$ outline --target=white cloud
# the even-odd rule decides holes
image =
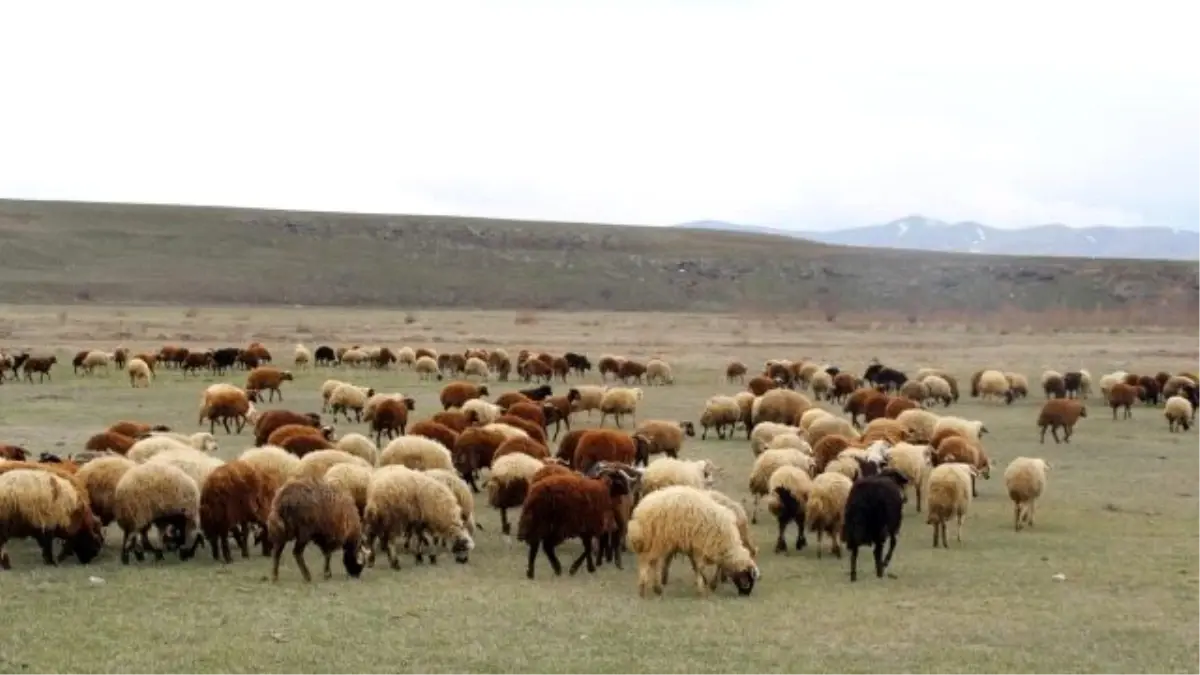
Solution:
[[[4,94],[0,109],[0,196],[199,203],[363,211],[412,212],[660,224],[708,218],[807,228],[869,224],[913,213],[1008,227],[1040,223],[1196,226],[1200,193],[1200,101],[1185,17],[1170,14],[1171,4],[1140,3],[1138,13],[1080,2],[1012,2],[1000,13],[986,13],[974,2],[838,3],[624,0],[577,2],[520,0],[313,4],[273,3],[44,2],[4,5],[0,19],[9,28],[0,44]]]

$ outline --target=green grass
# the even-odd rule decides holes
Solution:
[[[768,515],[754,527],[763,577],[748,599],[725,587],[709,598],[697,598],[686,561],[677,561],[664,597],[644,600],[637,596],[636,558],[627,555],[624,572],[605,565],[595,574],[556,578],[540,557],[534,582],[524,578],[524,548],[500,536],[498,515],[480,501],[476,513],[484,526],[469,564],[416,565],[406,556],[399,572],[381,564],[350,581],[335,560],[335,578],[306,585],[287,554],[278,584],[267,582],[270,560],[256,555],[223,567],[204,548],[197,560],[121,565],[116,556],[120,533],[111,526],[106,551],[90,566],[43,567],[33,541],[10,542],[14,570],[0,573],[0,591],[6,622],[0,642],[0,672],[810,672],[1196,672],[1198,655],[1197,433],[1169,434],[1159,409],[1136,408],[1133,421],[1115,421],[1094,400],[1071,445],[1037,445],[1037,396],[1009,407],[965,399],[949,412],[988,422],[987,450],[1000,466],[972,506],[961,548],[931,549],[931,529],[909,504],[892,569],[899,578],[877,580],[869,570],[851,585],[846,560],[816,559],[813,548],[783,556],[772,553],[775,528]],[[1114,368],[1182,370],[1197,361],[1194,337],[1161,335],[973,336],[969,343],[942,330],[844,331],[817,324],[784,331],[706,316],[611,316],[602,327],[573,315],[539,314],[534,325],[516,325],[510,316],[418,312],[419,321],[409,326],[397,315],[202,309],[190,320],[178,310],[129,310],[123,320],[156,324],[134,347],[152,347],[185,331],[203,332],[195,347],[272,335],[267,345],[288,363],[296,335],[286,328],[302,320],[358,341],[458,349],[484,336],[508,348],[577,346],[591,353],[662,354],[676,365],[678,385],[647,390],[640,418],[695,418],[706,396],[738,389],[721,381],[719,369],[731,357],[755,366],[767,357],[818,356],[858,372],[873,355],[910,370],[940,364],[963,378],[985,364],[1020,370],[1035,383],[1042,367],[1088,367],[1095,376]],[[68,353],[90,343],[105,315],[75,312],[59,325],[54,308],[24,314],[7,309],[21,343],[56,349],[68,359],[49,383],[0,385],[0,441],[65,453],[76,451],[87,436],[120,418],[162,422],[192,432],[200,390],[215,379],[163,371],[150,390],[132,390],[123,376],[74,377]],[[331,376],[416,395],[418,418],[435,410],[437,386],[418,383],[411,373],[317,369],[284,386],[288,409],[317,410],[320,382]],[[1017,455],[1044,456],[1054,464],[1034,529],[1014,534],[1001,476],[1005,464]],[[685,455],[711,458],[726,470],[717,488],[744,499],[752,455],[744,438],[728,441],[688,439]],[[231,458],[253,443],[248,432],[231,438],[220,431],[221,457]],[[260,332],[239,333],[244,311]],[[569,542],[560,557],[578,554],[579,542]],[[342,423],[339,432],[364,431],[363,425]],[[423,341],[404,339],[401,330],[430,337]],[[729,333],[745,327],[750,339]]]

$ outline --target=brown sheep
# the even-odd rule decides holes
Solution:
[[[272,360],[272,356],[265,346],[259,342],[253,342],[245,348],[244,352],[254,357],[259,361],[265,363],[270,363]]]
[[[760,375],[751,379],[747,385],[747,389],[756,396],[761,396],[767,392],[780,386],[776,381],[768,377]]]
[[[79,369],[83,367],[83,363],[87,356],[90,350],[81,350],[76,353],[72,360],[73,372],[75,375],[79,375]]]
[[[517,392],[535,402],[543,401],[553,395],[553,389],[551,385],[546,384],[520,390]]]
[[[447,426],[431,420],[421,420],[414,424],[407,432],[407,435],[420,436],[437,441],[448,449],[454,448],[460,434],[453,429]]]
[[[543,467],[539,468],[529,480],[529,486],[533,484],[554,475],[580,475],[571,468],[553,460],[545,463]]]
[[[517,403],[510,406],[505,410],[505,415],[519,417],[535,424],[540,428],[544,428],[546,424],[546,417],[542,407],[532,402],[527,403]]]
[[[52,379],[50,375],[51,367],[57,363],[56,355],[47,357],[31,357],[26,360],[23,365],[23,369],[26,380],[32,383],[32,377],[33,373],[39,373],[39,383],[43,382],[47,379]]]
[[[618,376],[621,362],[617,358],[610,356],[605,356],[600,358],[597,364],[597,369],[603,381],[606,381],[611,373],[615,380]]]
[[[1062,377],[1058,375],[1053,375],[1044,379],[1043,386],[1044,392],[1047,399],[1053,398],[1060,399],[1066,398],[1067,394],[1065,383]]]
[[[214,358],[212,352],[194,352],[188,354],[181,364],[181,369],[185,377],[189,371],[199,375],[200,369],[211,368],[214,362]]]
[[[621,497],[630,493],[629,479],[620,471],[604,472],[598,479],[566,474],[549,476],[530,485],[523,505],[518,527],[518,540],[528,544],[527,578],[534,579],[534,566],[539,548],[543,550],[556,575],[562,575],[562,566],[555,554],[555,548],[564,541],[577,537],[581,539],[584,549],[582,555],[570,565],[569,574],[575,574],[585,561],[589,572],[594,573],[597,561],[593,558],[593,540],[599,547],[601,538],[618,529],[618,502]]]
[[[390,441],[398,435],[405,435],[409,411],[414,409],[415,403],[411,397],[405,397],[404,399],[386,398],[378,403],[374,408],[368,411],[365,421],[369,423],[369,428],[375,434],[376,444],[382,446],[382,438],[385,433]]]
[[[118,421],[109,427],[106,431],[113,432],[136,439],[146,435],[153,431],[165,432],[171,430],[170,427],[163,425],[153,425],[146,423],[131,421]]]
[[[201,487],[200,506],[200,521],[201,529],[212,551],[214,560],[223,560],[227,564],[232,562],[228,538],[232,536],[241,550],[243,559],[249,557],[249,547],[252,525],[265,530],[270,513],[272,499],[278,487],[270,477],[251,463],[241,460],[233,460],[214,469],[208,476]],[[263,538],[263,554],[267,554],[265,538]]]
[[[215,425],[220,420],[228,435],[232,433],[229,423],[231,419],[235,422],[236,433],[241,433],[245,426],[251,409],[251,401],[258,401],[256,390],[249,390],[245,392],[230,389],[211,393],[206,391],[200,407],[198,424],[202,424],[206,418],[210,423],[210,433],[215,433]]]
[[[843,402],[855,392],[857,384],[855,378],[852,374],[844,372],[839,372],[833,379],[833,387],[829,394],[829,400],[835,402]]]
[[[868,397],[865,402],[863,412],[865,421],[869,423],[874,420],[882,418],[886,418],[886,410],[888,405],[894,397],[884,393],[876,392],[876,394]]]
[[[977,471],[978,475],[986,479],[990,478],[990,462],[981,445],[972,439],[959,436],[946,438],[931,456],[931,464],[935,467],[945,463],[960,462],[973,466]],[[971,475],[971,481],[972,497],[978,497],[976,482],[976,475]]]
[[[533,399],[520,392],[504,392],[498,396],[494,403],[502,409],[506,410],[512,406],[519,403],[533,403]]]
[[[1158,386],[1158,390],[1161,392],[1164,388],[1166,384],[1171,378],[1170,372],[1160,371],[1155,374],[1154,379]]]
[[[573,467],[584,474],[596,463],[601,461],[646,466],[653,443],[651,439],[641,434],[630,435],[620,431],[607,429],[590,429],[585,432],[579,440],[573,459]]]
[[[1160,386],[1155,378],[1148,376],[1139,377],[1137,388],[1138,390],[1138,398],[1147,405],[1157,405],[1160,397]]]
[[[851,422],[856,428],[860,427],[857,419],[859,415],[865,415],[867,402],[870,398],[883,395],[872,388],[860,388],[852,393],[847,399],[843,407],[843,412],[849,414]]]
[[[1061,427],[1064,431],[1063,442],[1068,443],[1075,425],[1079,418],[1086,418],[1087,414],[1085,405],[1076,399],[1056,398],[1046,402],[1041,409],[1037,422],[1041,430],[1041,443],[1044,443],[1046,432],[1049,428],[1056,443],[1060,441],[1056,430]]]
[[[306,454],[320,450],[336,449],[336,446],[331,442],[320,436],[306,435],[297,435],[288,438],[278,446],[295,456],[303,458]]]
[[[464,381],[455,381],[446,385],[441,392],[439,398],[444,410],[452,408],[461,408],[468,400],[487,397],[489,393],[487,386]]]
[[[555,357],[551,364],[551,370],[553,375],[558,377],[565,383],[567,380],[567,376],[570,372],[570,366],[566,359],[562,357]]]
[[[29,455],[28,451],[23,447],[12,445],[0,444],[0,459],[19,462],[23,462],[27,460]]]
[[[159,360],[158,355],[153,353],[148,353],[144,352],[135,355],[133,358],[140,359],[146,363],[152,373],[154,373]]]
[[[415,359],[419,359],[423,357],[427,357],[435,359],[438,357],[437,353],[431,349],[422,347],[423,348],[417,348],[414,353]]]
[[[281,447],[289,439],[298,436],[310,436],[316,438],[325,438],[323,432],[320,428],[311,426],[306,424],[287,424],[275,429],[266,440],[266,444]]]
[[[109,451],[124,455],[128,452],[129,448],[137,441],[134,438],[110,431],[103,431],[88,438],[83,449],[91,451]]]
[[[580,393],[577,389],[573,388],[568,391],[567,396],[552,396],[542,401],[542,412],[544,420],[544,428],[548,430],[550,424],[554,423],[554,438],[557,439],[560,429],[560,424],[565,426],[569,432],[571,428],[570,423],[574,403],[581,398]]]
[[[320,547],[325,558],[324,575],[327,580],[333,575],[330,566],[332,553],[338,548],[342,548],[344,565],[349,577],[356,578],[360,576],[367,560],[361,545],[362,524],[355,503],[349,494],[320,480],[306,479],[289,481],[274,495],[268,520],[268,537],[272,550],[272,582],[278,581],[279,564],[284,546],[294,540],[293,555],[305,581],[311,581],[311,575],[303,558],[304,549],[311,540]]]
[[[907,398],[897,397],[890,400],[885,409],[885,418],[894,419],[899,416],[901,412],[910,409],[914,409],[920,407],[918,403]]]
[[[1108,404],[1112,408],[1113,416],[1113,420],[1116,421],[1118,408],[1125,407],[1123,419],[1131,419],[1132,415],[1131,408],[1138,398],[1138,387],[1136,385],[1130,385],[1127,381],[1114,384],[1110,390],[1108,396]]]
[[[321,429],[320,416],[316,413],[301,413],[285,410],[271,410],[263,413],[255,425],[255,446],[260,447],[266,443],[272,432],[285,425],[292,424],[301,424]],[[326,427],[331,435],[332,428]]]
[[[580,440],[584,434],[589,430],[586,429],[569,431],[562,439],[559,443],[555,457],[567,466],[573,466],[575,454]]]
[[[813,461],[813,475],[818,475],[825,471],[826,465],[835,459],[843,451],[852,447],[858,447],[850,438],[837,434],[831,434],[822,437],[813,447],[812,455]]]
[[[518,437],[506,440],[497,447],[492,456],[492,462],[501,457],[507,454],[518,453],[522,453],[539,460],[544,460],[550,457],[550,453],[546,446],[530,438],[524,438]]]
[[[453,464],[460,475],[469,485],[473,492],[478,492],[477,477],[479,471],[490,466],[495,450],[508,439],[501,432],[480,427],[471,427],[460,433],[451,451]]]
[[[641,383],[646,372],[646,368],[645,364],[631,360],[626,360],[618,367],[617,377],[626,384]]]
[[[523,364],[518,366],[518,372],[525,381],[541,381],[548,382],[552,379],[553,373],[551,366],[537,359],[530,359]]]
[[[520,429],[524,431],[532,438],[545,446],[547,442],[544,430],[536,424],[524,418],[505,414],[494,420],[498,423],[506,424]]]
[[[958,437],[965,437],[960,430],[952,428],[944,428],[937,431],[930,440],[929,444],[935,451],[939,448],[942,442],[949,438]]]
[[[747,368],[745,364],[737,361],[733,361],[728,364],[726,368],[726,379],[728,383],[733,383],[735,380],[739,382],[744,382],[747,372]]]
[[[268,366],[261,366],[253,369],[248,373],[245,389],[258,391],[265,390],[269,392],[267,401],[273,401],[277,393],[280,401],[284,401],[280,388],[283,382],[293,380],[292,372]]]
[[[432,421],[445,426],[460,434],[469,427],[471,426],[466,414],[459,410],[446,410],[434,414],[430,419]]]

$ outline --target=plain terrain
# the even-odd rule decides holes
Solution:
[[[1198,461],[1196,432],[1169,434],[1160,409],[1137,407],[1132,421],[1115,421],[1095,398],[1071,445],[1039,445],[1034,422],[1041,396],[1007,406],[965,398],[948,412],[988,422],[987,448],[998,467],[973,505],[961,546],[932,550],[930,529],[909,503],[894,565],[897,579],[847,581],[847,562],[807,551],[773,554],[775,527],[768,513],[754,528],[763,576],[752,597],[737,597],[727,586],[708,599],[696,597],[686,562],[677,562],[663,599],[638,599],[634,556],[626,557],[626,569],[556,578],[539,558],[536,581],[524,579],[524,547],[499,535],[499,516],[480,499],[476,509],[483,528],[469,564],[378,566],[352,582],[336,564],[334,579],[305,585],[286,554],[279,584],[268,583],[269,560],[256,556],[223,567],[204,549],[196,561],[120,565],[115,553],[121,533],[110,527],[109,548],[92,566],[43,567],[32,541],[10,542],[15,569],[0,574],[6,628],[0,632],[0,672],[1196,672],[1198,659]],[[726,361],[737,358],[755,367],[768,357],[822,359],[859,373],[872,356],[907,370],[934,364],[965,378],[984,365],[1018,370],[1035,382],[1043,368],[1145,371],[1194,369],[1198,359],[1196,334],[1152,330],[1068,333],[982,331],[968,324],[843,326],[770,317],[692,314],[302,310],[244,308],[3,307],[0,346],[58,353],[53,382],[0,384],[0,442],[70,454],[92,433],[119,419],[139,419],[193,432],[200,391],[216,379],[163,371],[150,389],[131,389],[123,374],[74,376],[68,363],[76,348],[157,348],[167,341],[199,348],[261,340],[288,366],[295,342],[429,346],[445,351],[475,346],[611,352],[633,357],[663,356],[675,364],[677,385],[649,388],[638,418],[696,419],[707,396],[739,390],[720,375]],[[286,408],[317,411],[320,383],[333,376],[416,396],[418,419],[436,409],[436,388],[406,371],[315,369],[285,385]],[[1034,529],[1014,534],[1001,472],[1017,455],[1043,456],[1054,464]],[[744,499],[752,455],[744,437],[732,441],[688,439],[685,456],[711,458],[726,470],[716,487]],[[252,444],[252,435],[218,436],[221,456],[230,459]],[[364,431],[364,425],[341,423],[338,432]],[[578,553],[578,542],[569,542],[561,557]],[[524,385],[492,384],[495,393]],[[219,379],[243,384],[244,373]]]
[[[1152,322],[1195,327],[1199,292],[1196,263],[968,255],[845,247],[775,236],[682,229],[404,215],[362,215],[200,207],[0,200],[0,298],[19,303],[162,303],[178,305],[245,304],[371,306],[398,308],[605,310],[800,312],[825,321],[859,311],[914,321],[952,315],[958,321],[1025,324],[1042,320],[1010,314],[1053,311],[1064,325],[1105,325],[1094,314],[1111,313],[1122,326]]]

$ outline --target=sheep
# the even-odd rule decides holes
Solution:
[[[701,489],[707,489],[712,486],[717,467],[708,459],[688,461],[667,457],[658,459],[650,463],[643,472],[641,480],[641,494],[644,496],[656,490],[673,485],[688,485]]]
[[[249,542],[252,524],[262,530],[266,529],[272,499],[279,486],[270,476],[249,462],[235,460],[214,469],[201,485],[199,512],[200,527],[212,550],[214,560],[230,564],[232,560],[228,539],[232,535],[241,550],[243,559],[249,557]]]
[[[445,426],[457,433],[461,434],[471,425],[466,416],[460,409],[449,410],[436,412],[429,420]]]
[[[98,350],[91,350],[86,352],[82,360],[81,365],[87,375],[91,375],[96,368],[102,366],[107,374],[109,371],[109,366],[112,356],[104,351]]]
[[[528,487],[537,471],[544,466],[543,462],[523,453],[512,453],[495,459],[492,463],[489,477],[483,486],[487,493],[488,504],[500,511],[502,534],[510,535],[511,527],[507,517],[507,510],[521,506],[527,493]]]
[[[289,440],[300,436],[304,436],[326,440],[322,430],[305,424],[286,424],[273,430],[266,440],[266,444],[286,448]]]
[[[726,366],[725,373],[726,383],[732,383],[735,381],[744,382],[747,371],[746,365],[738,361],[732,361]]]
[[[1015,399],[1007,377],[1000,370],[986,370],[981,373],[978,383],[978,391],[981,399],[986,400],[993,398],[1003,398],[1008,405]]]
[[[1067,398],[1067,393],[1066,385],[1062,375],[1054,371],[1045,371],[1042,376],[1042,387],[1046,398]]]
[[[643,395],[642,389],[638,388],[612,387],[605,391],[602,397],[599,408],[601,412],[600,426],[604,425],[606,418],[610,415],[614,415],[616,427],[620,428],[621,415],[631,415],[636,426],[636,408]]]
[[[832,417],[832,413],[822,408],[817,407],[813,407],[803,413],[800,418],[798,425],[802,431],[806,431],[820,419],[827,416]]]
[[[323,481],[351,496],[361,517],[365,511],[367,490],[374,468],[353,462],[341,462],[330,466],[321,477]]]
[[[158,562],[163,560],[163,550],[150,543],[148,529],[156,525],[162,534],[169,528],[174,530],[178,539],[180,560],[189,560],[193,555],[201,540],[199,534],[200,487],[194,478],[174,464],[165,462],[147,462],[128,469],[115,485],[113,511],[116,521],[123,532],[121,562],[128,565],[131,552],[140,563],[144,558],[144,548],[153,551]]]
[[[751,416],[752,424],[756,426],[760,423],[766,421],[791,425],[795,425],[799,423],[801,415],[812,406],[812,402],[802,394],[788,389],[775,389],[765,393],[754,402]]]
[[[450,489],[461,509],[463,522],[467,529],[468,534],[473,535],[478,525],[474,517],[474,499],[468,485],[453,470],[439,469],[431,469],[424,472],[428,476],[434,478]]]
[[[474,376],[481,378],[484,382],[490,378],[490,370],[487,363],[482,359],[476,357],[472,357],[466,360],[463,371],[463,375],[467,377]]]
[[[415,350],[411,347],[405,346],[396,350],[395,355],[398,364],[406,366],[412,369],[415,365],[417,358]]]
[[[442,469],[454,470],[454,463],[450,451],[435,440],[417,436],[402,436],[392,441],[384,448],[379,457],[379,466],[402,465],[415,470]]]
[[[809,428],[806,432],[810,444],[815,446],[823,437],[831,435],[841,435],[856,442],[861,436],[860,432],[846,419],[830,415],[825,417],[818,418]]]
[[[943,548],[948,548],[947,521],[952,517],[956,519],[956,541],[961,544],[963,521],[970,507],[972,496],[972,480],[976,472],[974,467],[968,464],[959,462],[943,463],[934,468],[929,475],[927,524],[934,526],[933,547],[937,548],[940,539]]]
[[[929,442],[933,437],[940,416],[928,411],[915,409],[903,411],[896,417],[896,421],[902,424],[907,429],[909,442]]]
[[[443,376],[440,372],[435,358],[430,356],[420,356],[414,363],[412,368],[418,375],[419,380],[427,380],[434,379],[441,380]]]
[[[789,432],[774,436],[767,444],[766,449],[793,448],[797,449],[809,455],[812,455],[812,447],[799,434]]]
[[[1086,407],[1076,399],[1051,399],[1044,404],[1038,416],[1037,423],[1041,430],[1040,441],[1044,445],[1047,428],[1049,429],[1056,443],[1059,443],[1057,429],[1062,428],[1064,432],[1063,442],[1069,443],[1078,419],[1087,417]]]
[[[665,420],[647,420],[637,425],[633,433],[637,435],[643,435],[651,440],[650,454],[665,454],[669,457],[678,458],[685,437],[695,437],[694,426],[691,422],[685,421],[680,422]]]
[[[899,394],[900,397],[906,398],[918,403],[922,403],[930,397],[928,386],[917,380],[907,380],[900,389]]]
[[[794,466],[786,464],[773,471],[768,481],[768,510],[777,517],[778,531],[775,553],[787,552],[787,544],[785,538],[786,527],[793,521],[799,530],[795,547],[798,552],[807,545],[804,533],[805,509],[812,483],[809,473],[805,470]]]
[[[289,478],[294,479],[310,478],[319,479],[323,477],[330,468],[339,464],[348,463],[371,468],[371,465],[361,458],[343,451],[330,448],[330,449],[315,450],[304,455],[292,470]]]
[[[407,424],[409,411],[416,407],[413,398],[405,398],[401,399],[389,398],[379,403],[373,410],[369,411],[365,417],[375,435],[375,442],[381,444],[385,432],[389,440],[399,435],[404,435]]]
[[[903,487],[908,481],[903,475],[893,469],[885,469],[876,475],[865,477],[854,483],[847,497],[841,534],[842,540],[850,552],[850,581],[857,581],[857,563],[859,546],[873,544],[876,576],[881,579],[893,556],[902,522]],[[885,557],[883,550],[885,538],[890,546]]]
[[[338,413],[344,414],[348,423],[350,419],[350,411],[355,412],[355,422],[361,422],[364,409],[368,399],[375,394],[374,389],[370,387],[364,387],[346,383],[342,383],[336,386],[331,393],[328,400],[328,408],[336,424]]]
[[[1014,530],[1019,532],[1025,523],[1032,528],[1034,524],[1035,504],[1044,491],[1046,483],[1046,472],[1051,469],[1051,465],[1043,459],[1020,456],[1012,460],[1005,471],[1004,478],[1007,491],[1014,505]]]
[[[529,486],[518,524],[517,540],[528,544],[526,578],[533,579],[538,548],[542,549],[556,576],[562,574],[562,567],[555,553],[555,548],[568,539],[579,537],[583,545],[583,554],[570,565],[569,574],[574,575],[585,561],[589,573],[594,573],[596,568],[593,556],[593,541],[621,528],[622,524],[618,522],[618,501],[631,492],[628,476],[620,471],[604,471],[596,479],[573,474],[554,475],[535,481]],[[620,568],[619,555],[616,564]]]
[[[831,553],[837,558],[841,559],[841,548],[839,544],[845,505],[853,483],[852,479],[839,473],[820,473],[812,481],[804,511],[804,524],[807,531],[816,533],[817,541],[817,558],[822,557],[821,542],[823,535],[828,535],[831,543]]]
[[[1132,415],[1131,408],[1137,399],[1137,387],[1121,382],[1113,385],[1109,391],[1108,396],[1108,405],[1112,408],[1113,418],[1114,422],[1118,419],[1117,414],[1118,408],[1125,407],[1123,419],[1131,419]]]
[[[114,452],[124,456],[135,443],[135,439],[115,432],[108,431],[104,431],[89,437],[85,443],[84,449],[90,451],[105,451]]]
[[[265,390],[269,392],[267,400],[272,402],[277,394],[282,402],[283,398],[280,388],[283,382],[293,380],[292,372],[268,366],[261,366],[253,369],[248,373],[245,389],[258,391]]]
[[[372,476],[368,488],[364,522],[365,538],[369,545],[378,540],[378,545],[386,552],[392,569],[399,569],[400,565],[390,541],[394,535],[415,534],[424,542],[424,530],[448,543],[456,562],[463,564],[469,562],[469,553],[475,545],[464,523],[462,510],[451,489],[436,478],[403,466],[392,466],[379,467]],[[423,543],[418,545],[416,556],[420,562],[424,554]],[[429,551],[430,562],[436,565],[436,553]]]
[[[571,431],[571,416],[574,411],[574,404],[580,397],[580,392],[575,388],[571,388],[565,396],[552,396],[543,400],[541,411],[543,419],[543,427],[548,430],[549,424],[554,423],[554,438],[557,438],[560,432],[560,426],[565,426],[567,431]]]
[[[741,418],[741,410],[737,402],[733,397],[725,396],[714,396],[707,400],[699,421],[702,428],[701,440],[706,440],[708,429],[715,428],[719,439],[724,440],[726,436],[726,430],[732,436],[736,424]]]
[[[106,430],[136,439],[149,434],[155,431],[170,431],[170,427],[163,425],[152,425],[148,423],[124,420],[111,424]]]
[[[200,400],[198,425],[207,419],[210,423],[210,433],[215,433],[215,424],[220,421],[229,435],[233,433],[228,422],[233,419],[235,423],[236,433],[241,433],[253,408],[251,394],[234,385],[223,383],[217,383],[205,389]],[[258,399],[255,393],[252,398]]]
[[[770,492],[769,481],[772,474],[781,466],[790,465],[801,469],[807,472],[811,472],[813,459],[799,450],[792,448],[766,450],[757,457],[752,467],[748,482],[749,489],[753,497],[751,516],[751,523],[757,524],[757,515],[760,499]]]
[[[982,435],[986,434],[988,430],[986,426],[982,421],[976,420],[968,420],[953,416],[943,416],[938,419],[933,428],[933,435],[937,435],[938,432],[945,429],[954,429],[959,431],[965,437],[979,441]]]
[[[736,501],[718,490],[708,488],[704,493],[734,514],[740,538],[742,544],[749,552],[752,558],[757,558],[758,548],[754,543],[749,528],[749,522],[744,507]]]
[[[958,462],[965,463],[973,467],[977,471],[971,475],[971,487],[972,497],[977,497],[976,476],[983,476],[986,480],[990,478],[991,463],[982,446],[978,442],[959,436],[952,436],[944,439],[936,446],[932,456],[932,464],[936,466],[945,463]]]
[[[377,465],[379,460],[379,450],[376,444],[364,435],[356,433],[350,433],[338,439],[335,444],[335,449],[360,457],[372,466]]]
[[[33,382],[32,376],[34,372],[39,374],[39,383],[51,378],[50,373],[52,366],[57,363],[57,359],[54,355],[47,357],[28,357],[23,364],[23,370],[26,380],[31,383]]]
[[[907,493],[910,486],[914,490],[916,501],[915,507],[918,514],[922,509],[922,498],[926,491],[926,484],[931,467],[933,452],[929,445],[917,445],[906,443],[900,443],[883,450],[888,466],[905,477],[906,482],[901,488],[904,502],[907,502]]]
[[[1169,377],[1161,387],[1161,392],[1163,396],[1169,398],[1175,396],[1180,395],[1185,387],[1190,386],[1194,387],[1198,384],[1187,376],[1179,375]],[[1102,377],[1102,391],[1107,391],[1104,387],[1104,381]]]
[[[328,408],[328,402],[334,390],[346,383],[340,380],[332,379],[326,379],[321,386],[322,403],[321,412],[327,412]]]
[[[491,461],[509,454],[519,453],[526,454],[536,459],[542,460],[550,458],[549,449],[541,443],[527,436],[506,438],[495,450]]]
[[[902,422],[884,417],[872,420],[865,428],[859,441],[864,446],[879,440],[885,440],[892,445],[906,441],[909,433],[907,426]]]
[[[301,370],[309,368],[313,359],[312,353],[302,344],[297,344],[294,349],[294,365],[296,368]]]
[[[489,424],[495,422],[504,412],[501,407],[485,400],[479,399],[472,399],[464,402],[461,409],[466,416],[469,423],[483,425]]]
[[[808,385],[817,401],[825,398],[833,401],[835,388],[833,376],[823,371],[816,371],[812,375]]]
[[[334,444],[321,436],[304,434],[290,437],[283,441],[280,445],[284,450],[302,459],[310,454],[324,450],[330,450],[334,449]]]
[[[568,466],[573,466],[574,462],[574,456],[578,446],[579,441],[588,430],[586,429],[579,429],[568,432],[559,443],[555,456],[557,460]]]
[[[289,541],[293,541],[293,556],[306,583],[311,581],[311,575],[303,557],[304,549],[310,541],[315,541],[322,551],[325,561],[323,572],[325,580],[332,577],[331,562],[332,554],[341,547],[343,564],[349,577],[358,578],[365,566],[365,552],[361,544],[362,523],[352,498],[344,492],[318,479],[292,479],[281,487],[273,498],[267,524],[268,538],[271,547],[272,563],[271,581],[277,582],[283,548]]]
[[[313,413],[301,413],[285,410],[270,410],[263,413],[255,424],[255,446],[260,447],[266,443],[273,432],[280,427],[290,424],[303,424],[322,430],[327,438],[331,436],[333,432],[332,427],[321,427],[319,414]]]
[[[339,360],[342,365],[353,367],[358,367],[370,360],[370,354],[365,350],[357,348],[352,348],[341,352]]]
[[[1028,396],[1029,387],[1028,380],[1025,375],[1018,373],[1005,370],[1004,375],[1008,382],[1009,388],[1014,398],[1024,398]]]
[[[362,410],[363,421],[368,422],[372,419],[374,411],[380,403],[386,400],[393,400],[406,403],[411,401],[415,409],[415,400],[401,393],[384,393],[375,391],[372,387],[365,388],[372,393],[367,398]]]
[[[1164,410],[1164,415],[1168,422],[1169,431],[1174,433],[1179,426],[1184,432],[1189,430],[1193,412],[1193,408],[1191,404],[1187,399],[1180,396],[1173,396],[1167,399]]]
[[[1078,371],[1069,372],[1063,375],[1064,386],[1067,394],[1071,396],[1086,399],[1090,396],[1091,388],[1091,380],[1089,372],[1083,368]]]
[[[477,385],[471,382],[455,381],[446,385],[440,393],[439,398],[444,410],[452,408],[462,408],[466,402],[470,400],[489,396],[487,385]]]
[[[138,464],[124,456],[112,455],[97,458],[84,464],[76,474],[76,478],[86,489],[90,506],[101,526],[106,526],[114,520],[115,488],[121,477],[130,469]]]
[[[586,431],[580,438],[574,456],[574,468],[582,473],[586,473],[594,463],[601,461],[614,462],[633,465],[647,466],[652,441],[644,435],[629,435],[614,430],[592,429]]]
[[[274,484],[281,485],[289,479],[300,464],[300,458],[278,447],[269,446],[251,448],[243,452],[237,459],[253,465],[269,477]]]
[[[137,388],[141,382],[146,387],[150,386],[154,376],[153,370],[145,360],[136,357],[129,360],[126,366],[126,370],[129,376],[131,387]]]
[[[172,437],[164,436],[150,436],[136,441],[125,454],[130,460],[140,463],[144,463],[158,454],[169,450],[182,449],[195,449],[190,446]]]
[[[812,447],[811,457],[814,475],[826,471],[827,465],[835,459],[844,451],[854,446],[856,441],[840,434],[830,434],[821,437]]]
[[[944,374],[931,374],[921,380],[921,384],[924,385],[927,391],[927,399],[931,399],[943,403],[943,407],[948,407],[952,401],[957,400],[957,387],[953,379]]]
[[[191,448],[175,448],[165,450],[154,455],[145,463],[171,464],[181,469],[199,485],[203,485],[204,481],[211,472],[224,464],[223,460],[213,457],[202,452]]]
[[[507,440],[507,436],[496,427],[488,428],[472,427],[459,434],[451,454],[454,467],[458,470],[459,474],[471,487],[474,492],[478,491],[476,480],[478,471],[490,465],[497,449]]]
[[[753,405],[757,399],[756,395],[748,391],[744,391],[736,393],[733,397],[737,403],[741,412],[741,416],[740,420],[746,432],[746,437],[749,441],[753,427],[752,421]]]
[[[767,449],[769,443],[777,436],[785,434],[794,434],[798,435],[801,431],[799,427],[773,422],[763,422],[755,425],[751,435],[751,449],[754,455],[757,456]]]
[[[520,418],[526,420],[540,429],[546,427],[546,415],[543,405],[550,405],[544,401],[541,405],[530,402],[526,403],[520,402],[512,405],[506,410],[503,411],[503,415]],[[569,414],[569,403],[565,407]]]
[[[647,362],[645,374],[647,385],[652,386],[656,384],[669,385],[674,383],[671,366],[667,362],[657,359],[651,359]]]
[[[644,598],[651,590],[656,594],[662,594],[666,566],[673,554],[682,553],[689,557],[693,566],[697,591],[704,595],[715,589],[722,572],[734,583],[739,595],[749,595],[760,576],[759,569],[749,551],[742,543],[733,512],[720,504],[705,492],[688,486],[671,486],[647,496],[634,508],[628,526],[627,541],[630,549],[638,556],[639,578],[639,594]],[[705,569],[713,565],[719,571],[706,579]]]
[[[0,474],[0,569],[9,570],[12,565],[5,545],[9,539],[32,537],[40,544],[45,565],[55,565],[73,552],[81,564],[88,564],[98,555],[103,543],[102,530],[90,507],[87,492],[78,481],[52,470],[44,470],[33,464],[16,463],[15,467]],[[60,555],[56,560],[53,550],[54,538],[64,539],[64,546]]]

